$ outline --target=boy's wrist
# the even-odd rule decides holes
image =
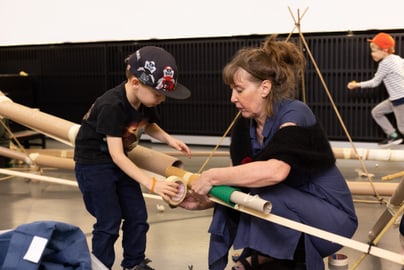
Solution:
[[[155,177],[153,177],[152,180],[150,191],[152,193],[154,193],[154,189],[156,184],[156,180],[157,181]]]

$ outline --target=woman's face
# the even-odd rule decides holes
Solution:
[[[243,69],[240,68],[234,75],[234,85],[231,85],[232,92],[231,101],[241,113],[243,117],[248,118],[257,118],[265,116],[266,97],[269,93],[271,89],[271,83],[267,80],[259,82],[251,81],[251,75]]]

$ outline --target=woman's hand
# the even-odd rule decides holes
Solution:
[[[203,196],[199,195],[194,192],[189,192],[179,206],[185,209],[190,210],[202,210],[207,209],[213,207],[214,203],[213,202],[209,200],[208,196]]]
[[[191,182],[189,184],[191,187],[191,189],[193,192],[203,196],[207,195],[212,188],[213,186],[211,183],[209,173],[209,171],[210,170],[202,172],[202,173],[199,177],[195,179]]]

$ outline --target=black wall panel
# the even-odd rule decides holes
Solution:
[[[179,81],[191,88],[192,96],[189,100],[168,100],[159,108],[161,115],[163,128],[172,134],[222,136],[236,114],[234,107],[230,102],[231,90],[223,84],[221,71],[237,50],[243,47],[259,45],[266,36],[248,36],[216,38],[111,42],[0,47],[0,90],[9,93],[13,99],[25,105],[39,108],[43,111],[78,123],[96,97],[124,80],[124,59],[138,48],[147,45],[161,46],[169,51],[175,56],[180,72]],[[310,106],[319,118],[331,140],[347,140],[343,127],[344,124],[353,140],[368,141],[377,141],[384,135],[371,118],[370,111],[372,107],[387,96],[383,85],[374,89],[347,90],[346,86],[347,82],[354,79],[359,81],[372,78],[377,66],[370,57],[370,51],[367,39],[373,37],[376,31],[366,31],[349,36],[345,33],[307,34],[303,35],[308,47],[303,49],[307,58],[307,66],[300,98]],[[13,86],[24,85],[29,82],[29,95],[1,83],[7,77],[14,76],[21,71],[27,72],[30,77],[21,77],[22,82]],[[404,32],[390,32],[397,41],[396,53],[404,56]],[[300,37],[296,34],[291,37],[291,42],[298,42]],[[314,62],[309,59],[309,52],[314,56]],[[280,40],[287,37],[280,35]],[[318,74],[319,69],[323,82]]]

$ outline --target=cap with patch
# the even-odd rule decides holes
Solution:
[[[370,39],[367,41],[375,44],[380,48],[384,50],[388,49],[392,49],[394,52],[395,42],[395,41],[392,36],[386,33],[380,32],[372,39]]]
[[[170,98],[177,99],[185,99],[190,97],[191,93],[187,87],[177,82],[178,76],[178,71],[175,59],[172,55],[162,48],[154,46],[146,46],[141,48],[127,58],[125,61],[127,65],[127,69],[144,84],[152,87],[160,93]]]

